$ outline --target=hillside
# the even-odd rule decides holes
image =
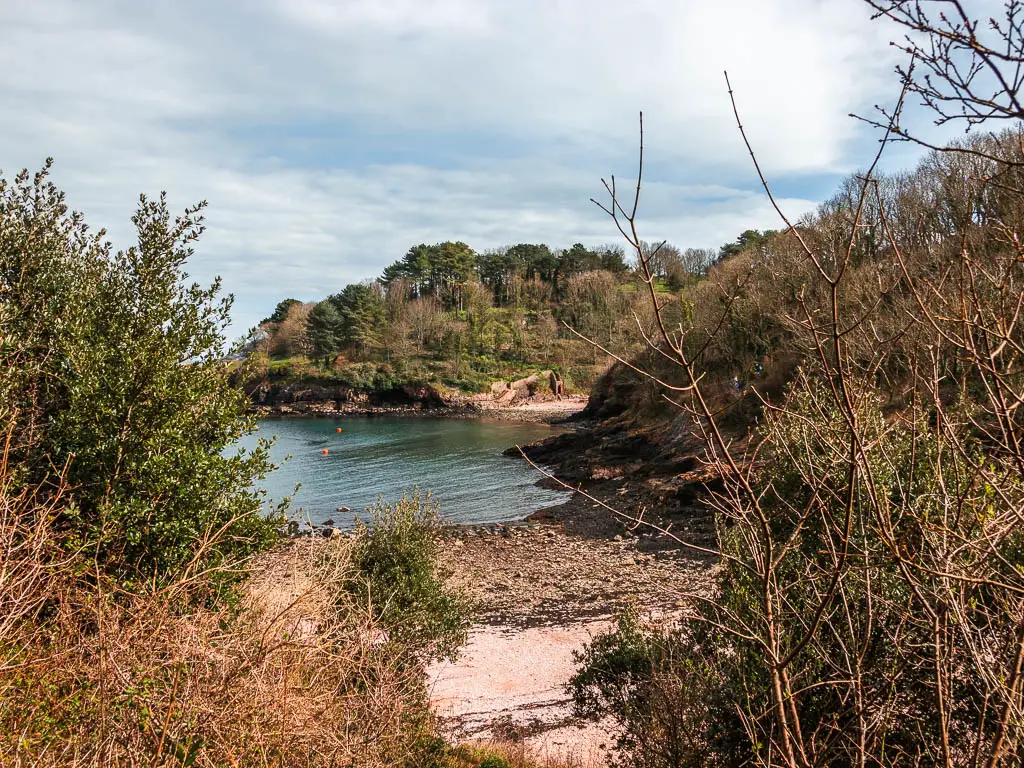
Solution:
[[[383,400],[401,400],[415,390],[428,390],[438,399],[487,393],[495,382],[510,382],[554,371],[565,394],[585,394],[612,359],[603,349],[631,355],[639,349],[637,323],[649,333],[653,317],[638,273],[626,260],[621,247],[553,249],[544,244],[521,244],[479,253],[460,241],[415,246],[376,279],[350,285],[314,304],[286,298],[238,347],[241,356],[248,358],[246,389],[265,393],[299,387],[320,387]],[[658,292],[677,299],[681,288],[693,282],[736,244],[714,251],[690,249],[683,251],[666,244],[645,247],[652,255]]]
[[[603,524],[606,538],[634,532],[646,546],[718,558],[712,599],[696,593],[671,627],[631,616],[590,643],[572,685],[578,713],[612,718],[619,730],[618,746],[638,765],[727,765],[980,764],[955,757],[974,754],[990,765],[1020,763],[1022,550],[1020,511],[1024,506],[1024,341],[1021,322],[1024,292],[1022,145],[1019,126],[929,153],[909,172],[853,175],[815,212],[720,261],[673,297],[648,291],[658,328],[646,348],[596,381],[582,428],[525,450],[532,462],[553,467],[557,483],[579,491],[569,504],[537,516],[585,534]],[[636,248],[641,273],[654,284],[641,247]]]

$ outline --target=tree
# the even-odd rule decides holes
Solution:
[[[357,355],[365,355],[378,344],[386,322],[383,299],[371,286],[364,284],[350,284],[340,293],[327,300],[332,302],[340,319],[340,341],[342,346],[354,350]]]
[[[121,581],[166,580],[195,557],[201,568],[262,549],[275,540],[278,518],[261,515],[261,495],[252,487],[271,467],[264,446],[250,453],[227,450],[238,437],[254,428],[245,393],[232,386],[220,357],[232,299],[219,297],[219,280],[209,287],[184,283],[183,267],[203,229],[202,203],[172,220],[164,195],[155,200],[142,197],[133,220],[138,233],[137,245],[113,254],[102,233],[90,234],[80,214],[68,212],[62,193],[47,179],[50,162],[33,178],[23,172],[11,183],[0,179],[0,391],[4,394],[0,415],[12,436],[16,475],[29,486],[57,489],[64,481],[71,501],[54,524],[72,534],[73,545],[87,547],[101,566]],[[216,533],[209,548],[199,548],[199,542]]]
[[[665,280],[672,269],[679,269],[681,264],[681,254],[678,248],[666,241],[651,243],[644,240],[641,244],[645,259],[653,276],[660,280]]]
[[[440,329],[442,316],[442,311],[439,303],[429,297],[415,299],[409,303],[404,313],[404,317],[411,329],[411,335],[419,351],[423,352],[427,346],[439,342],[443,334]]]
[[[267,318],[261,321],[260,325],[267,323],[280,323],[287,317],[289,310],[294,306],[299,305],[303,302],[293,298],[286,298],[277,304],[273,313]]]
[[[918,96],[921,104],[933,113],[935,125],[960,124],[967,133],[990,121],[1007,121],[1016,128],[1024,117],[1024,103],[1020,97],[1024,84],[1024,50],[1021,20],[1022,7],[1019,0],[1004,0],[1002,13],[974,19],[961,0],[922,0],[915,2],[884,0],[865,0],[875,12],[874,18],[885,17],[905,29],[906,37],[892,44],[907,54],[909,64],[896,66],[896,72],[908,95]],[[937,145],[903,125],[898,112],[878,108],[883,119],[867,121],[888,131],[892,140],[914,142],[927,148],[954,154],[980,154],[991,160],[1015,165],[1021,162],[1002,153],[957,144]]]
[[[717,261],[718,257],[718,253],[716,249],[704,248],[685,248],[681,255],[681,265],[685,274],[691,277],[697,277],[705,275],[709,267]]]
[[[524,244],[515,245],[509,248],[507,252],[508,257],[521,265],[520,273],[525,279],[530,280],[537,278],[546,282],[554,282],[557,265],[557,258],[548,246],[544,244]]]
[[[309,314],[315,305],[295,301],[286,305],[285,314],[270,331],[271,335],[269,341],[269,354],[273,357],[288,358],[307,354],[311,351],[312,347],[309,335]],[[281,308],[283,302],[277,306]]]
[[[435,297],[447,303],[449,307],[462,308],[461,287],[467,283],[473,276],[476,260],[474,251],[466,243],[447,241],[433,247],[430,253],[431,267],[431,280]]]
[[[491,290],[496,304],[504,306],[509,303],[510,295],[509,290],[511,285],[522,271],[524,266],[521,260],[508,247],[478,254],[476,258],[476,266],[481,282]]]
[[[724,259],[737,254],[749,248],[755,248],[764,244],[771,235],[776,233],[771,230],[766,230],[762,232],[753,229],[749,229],[740,234],[734,242],[728,243],[722,246],[719,251],[719,260]]]
[[[570,248],[561,252],[557,257],[556,290],[571,277],[576,274],[601,268],[601,256],[577,242]]]
[[[410,281],[414,287],[415,295],[420,296],[425,295],[430,289],[431,253],[431,246],[420,244],[409,249],[402,260],[394,263],[385,269],[382,276],[382,281],[386,287],[398,278]]]
[[[629,270],[629,266],[626,262],[624,249],[620,246],[614,245],[607,245],[595,250],[600,258],[600,264],[599,268],[617,275],[625,272]]]
[[[669,322],[654,286],[654,273],[636,233],[636,199],[602,204],[636,251],[657,327],[646,374],[705,443],[702,458],[717,487],[705,489],[717,523],[717,550],[681,534],[671,534],[685,548],[717,555],[722,575],[710,598],[698,597],[676,638],[687,662],[671,673],[678,693],[703,689],[714,695],[673,709],[684,718],[675,734],[699,727],[696,753],[671,763],[663,750],[654,765],[915,765],[1016,766],[1024,761],[1024,441],[1022,352],[1024,348],[1024,157],[1018,96],[1024,70],[1024,27],[1018,0],[1006,0],[1002,19],[971,19],[960,0],[868,2],[909,29],[908,45],[924,75],[900,69],[903,88],[874,161],[813,214],[795,223],[776,205],[786,229],[779,234],[749,230],[724,248],[701,300],[715,309],[701,322]],[[889,140],[909,137],[899,118],[907,94],[918,94],[943,122],[1013,118],[1014,124],[1002,134],[968,137],[941,148],[914,173],[887,180],[876,169]],[[729,388],[711,359],[716,337],[735,338],[738,306],[768,296],[755,315],[771,314],[786,332],[764,342],[770,353],[790,358],[778,371],[786,386]],[[645,706],[654,692],[635,677],[627,696]],[[622,514],[639,527],[644,515]],[[748,141],[733,99],[740,135]]]
[[[485,337],[491,316],[492,306],[492,296],[485,286],[477,282],[468,282],[464,288],[464,302],[467,325],[467,341],[471,350],[478,352],[484,351]]]
[[[564,289],[565,294],[560,310],[560,318],[573,329],[587,338],[604,346],[610,341],[614,328],[622,313],[626,300],[613,274],[602,270],[594,270],[573,275],[568,281]]]
[[[343,346],[343,320],[335,302],[330,298],[316,304],[310,311],[307,319],[308,335],[312,352],[315,356],[328,362],[339,354]]]
[[[462,242],[447,241],[429,246],[422,243],[410,249],[402,260],[391,265],[384,270],[382,281],[386,287],[399,278],[414,282],[416,296],[431,295],[435,298],[448,302],[451,307],[459,303],[458,286],[472,278],[476,265],[476,255],[468,245]]]

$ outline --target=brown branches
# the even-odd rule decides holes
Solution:
[[[850,181],[843,194],[797,225],[781,210],[744,130],[734,90],[726,77],[733,114],[760,181],[786,228],[765,244],[757,259],[742,253],[718,267],[685,299],[705,303],[701,317],[670,328],[655,280],[637,225],[643,166],[642,122],[638,180],[629,200],[620,202],[614,177],[603,184],[611,200],[598,204],[632,248],[655,320],[643,342],[668,373],[647,371],[636,360],[621,361],[671,393],[704,443],[704,459],[723,483],[706,496],[717,515],[723,576],[720,604],[702,602],[687,627],[713,627],[716,652],[744,659],[732,682],[734,713],[755,765],[920,764],[987,766],[1019,764],[1024,736],[1024,559],[1024,245],[1024,147],[1018,131],[975,140],[930,157],[911,175],[878,177],[877,166],[888,143],[910,136],[901,123],[904,99],[915,93],[945,121],[1022,117],[1018,98],[1024,34],[1016,1],[1007,1],[1005,22],[990,21],[988,38],[957,1],[870,3],[917,35],[905,47],[915,64],[901,71],[901,95],[886,117],[878,151],[867,171]],[[753,440],[735,440],[723,417],[742,396],[722,391],[723,357],[731,365],[743,337],[736,321],[759,322],[767,314],[785,330],[763,345],[765,359],[785,353],[796,359],[782,397],[755,391],[759,419]],[[749,296],[722,276],[743,271],[748,262],[753,290]],[[949,13],[932,20],[927,12],[940,6]],[[758,310],[737,315],[745,301]],[[996,95],[978,90],[988,82]]]
[[[908,31],[903,41],[891,43],[909,57],[910,65],[897,67],[897,74],[906,89],[920,98],[922,105],[934,113],[936,125],[964,122],[968,131],[992,120],[1021,120],[1024,116],[1020,92],[1024,82],[1024,15],[1019,0],[1006,0],[1001,18],[994,16],[984,20],[972,18],[960,0],[865,0],[875,12],[873,18],[886,18]],[[998,156],[959,146],[940,145],[930,142],[900,126],[897,121],[894,131],[898,139],[914,142],[933,150],[969,152],[991,159]],[[866,120],[871,124],[883,126],[899,116],[879,108],[884,121]]]

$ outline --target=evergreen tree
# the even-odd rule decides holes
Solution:
[[[308,335],[313,355],[328,361],[334,358],[341,350],[343,343],[343,324],[341,315],[332,297],[317,304],[310,312],[308,318]]]
[[[70,533],[77,546],[87,546],[102,567],[124,581],[167,579],[195,557],[203,568],[265,547],[276,538],[277,521],[260,515],[261,497],[252,487],[271,467],[264,447],[250,453],[225,450],[254,427],[245,393],[233,386],[221,357],[232,297],[219,297],[219,281],[208,287],[185,283],[184,265],[203,228],[203,203],[172,219],[163,195],[153,201],[142,196],[133,221],[139,234],[136,246],[113,254],[101,231],[92,236],[80,215],[68,212],[62,193],[46,180],[50,162],[34,179],[24,172],[11,184],[0,178],[0,425],[11,436],[14,476],[32,487],[66,487],[71,502],[53,524]],[[197,551],[198,541],[219,532],[211,545]]]

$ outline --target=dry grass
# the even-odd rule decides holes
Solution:
[[[171,587],[125,592],[96,569],[86,549],[70,550],[52,524],[65,499],[59,491],[44,502],[39,494],[18,488],[0,455],[0,766],[269,766],[447,767],[574,768],[536,762],[518,745],[450,748],[438,739],[427,703],[422,665],[376,625],[370,605],[353,595],[350,539],[295,541],[244,565],[250,575],[232,604],[204,608],[214,574],[185,570]]]
[[[254,573],[233,604],[212,609],[202,606],[213,574],[184,571],[171,587],[126,593],[93,567],[87,551],[70,552],[50,523],[63,502],[59,492],[43,503],[33,492],[18,490],[5,461],[0,466],[0,765],[46,766],[346,766],[431,765],[438,744],[426,704],[421,667],[374,625],[369,605],[361,604],[345,586],[352,577],[347,541],[292,545],[248,566]]]
[[[584,768],[582,763],[560,760],[556,761],[538,757],[522,743],[495,741],[486,743],[463,744],[453,751],[451,758],[451,768]]]

